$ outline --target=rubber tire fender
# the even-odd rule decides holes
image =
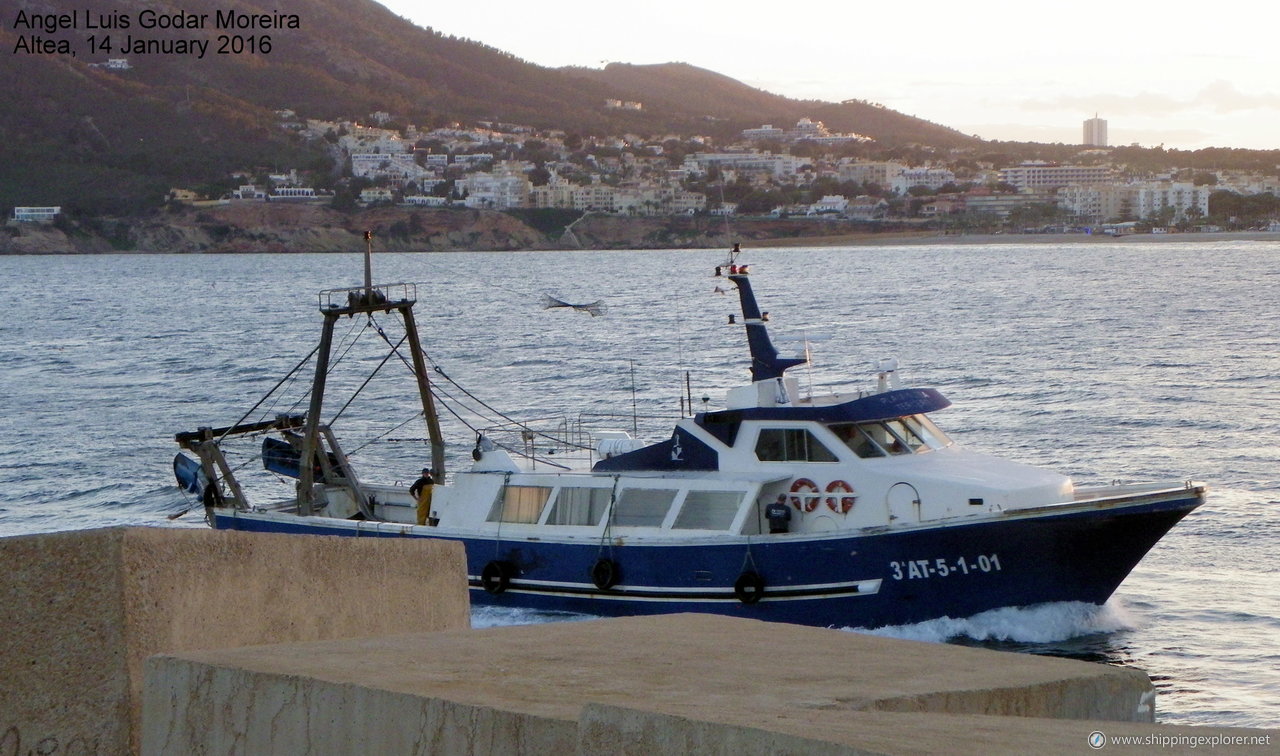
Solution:
[[[487,563],[481,574],[480,584],[486,592],[492,595],[499,595],[509,588],[511,578],[515,572],[514,566],[509,562],[502,560],[494,560]]]
[[[734,585],[734,594],[737,599],[744,604],[749,605],[757,603],[763,595],[765,590],[765,583],[762,577],[753,570],[746,570],[739,576]]]
[[[611,559],[602,557],[595,562],[590,571],[591,580],[597,589],[604,591],[612,588],[620,581],[621,573],[619,565]]]

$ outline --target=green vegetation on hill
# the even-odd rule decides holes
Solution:
[[[611,66],[602,71],[542,68],[485,45],[412,25],[371,0],[294,0],[285,7],[252,0],[235,4],[236,12],[298,14],[301,28],[271,30],[271,52],[264,54],[218,55],[211,52],[201,59],[178,55],[88,54],[84,29],[42,36],[73,41],[80,53],[74,58],[26,54],[8,56],[7,106],[0,110],[0,207],[53,204],[79,215],[137,213],[159,206],[168,188],[209,186],[225,181],[231,171],[267,172],[324,164],[323,145],[306,145],[281,128],[273,111],[287,107],[303,117],[356,120],[380,109],[423,128],[488,118],[583,134],[732,134],[770,119],[781,122],[809,115],[828,119],[833,127],[866,133],[890,143],[895,137],[943,143],[959,138],[956,132],[882,109],[795,101],[756,90],[726,77],[689,66]],[[219,0],[185,0],[181,4],[141,0],[45,0],[39,13],[122,14],[135,19],[134,33],[151,38],[215,37],[218,31],[139,31],[135,21],[143,8],[211,15],[228,7]],[[605,99],[640,99],[646,103],[642,111],[604,109]],[[112,71],[88,66],[111,57],[129,57],[130,71]],[[18,33],[8,18],[0,33],[0,44],[13,51]],[[114,33],[117,46],[127,34]]]

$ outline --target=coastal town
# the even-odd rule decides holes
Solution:
[[[317,120],[283,109],[276,111],[278,127],[311,144],[322,146],[332,164],[329,170],[247,167],[207,186],[172,187],[165,200],[170,207],[210,208],[247,203],[314,203],[346,211],[375,207],[460,208],[505,212],[547,210],[635,218],[701,216],[805,220],[867,230],[929,230],[942,233],[1085,233],[1118,236],[1139,233],[1246,231],[1280,232],[1280,167],[1270,173],[1171,166],[1157,171],[1124,163],[1107,144],[1107,121],[1095,117],[1084,122],[1083,139],[1069,161],[1038,159],[1011,160],[989,148],[883,148],[868,136],[830,131],[821,121],[805,118],[785,127],[768,124],[742,130],[733,140],[716,140],[709,136],[580,135],[493,120],[423,129],[378,111],[358,120]],[[62,207],[14,207],[9,224],[55,222]],[[644,103],[608,99],[601,108],[641,110]],[[105,66],[127,71],[128,59],[111,59]]]
[[[1214,191],[1280,197],[1280,175],[1174,170],[1161,174],[1135,172],[1110,160],[1105,122],[1095,118],[1085,123],[1085,140],[1072,165],[1036,160],[1001,167],[975,158],[973,149],[949,150],[918,165],[906,160],[864,159],[856,153],[875,153],[874,141],[858,134],[833,134],[820,122],[805,118],[784,129],[768,124],[742,131],[739,140],[719,146],[709,137],[619,135],[606,137],[582,137],[493,121],[421,131],[412,125],[392,127],[392,113],[371,113],[366,123],[300,119],[291,111],[281,110],[282,126],[310,138],[331,140],[347,186],[357,188],[357,202],[492,209],[551,208],[629,216],[655,216],[688,214],[793,216],[863,221],[953,219],[988,229],[1005,227],[1011,219],[1040,220],[1062,227],[1103,227],[1125,233],[1139,228],[1217,230],[1205,227]],[[293,172],[267,175],[264,183],[240,185],[226,199],[286,200],[327,198]],[[605,101],[605,108],[643,108],[642,102]],[[174,199],[199,201],[192,193],[178,191]]]

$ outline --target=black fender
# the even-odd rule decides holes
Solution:
[[[515,566],[508,561],[500,560],[494,560],[487,563],[481,574],[480,584],[486,592],[495,595],[501,594],[509,587],[511,578],[516,574]]]
[[[615,586],[621,578],[621,569],[615,561],[602,557],[595,562],[590,571],[592,583],[600,590],[608,590]]]
[[[762,577],[756,572],[752,570],[746,570],[739,576],[734,585],[734,595],[741,602],[748,605],[757,603],[763,595],[765,590],[765,583]]]

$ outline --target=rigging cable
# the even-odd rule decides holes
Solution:
[[[526,431],[563,445],[589,451],[589,446],[571,443],[564,439],[554,437],[544,432],[532,428],[492,406],[455,381],[423,350],[423,355],[430,364],[434,372],[479,405],[501,419]],[[393,345],[392,350],[401,360],[408,370],[413,373],[414,369],[407,359],[396,349],[397,345]],[[441,394],[453,401],[458,401],[432,383],[432,395]],[[464,421],[457,413],[442,402],[456,418],[471,430],[476,431],[477,429]],[[390,340],[383,329],[375,324],[376,332],[390,345]],[[468,407],[468,411],[482,418],[483,414]]]
[[[215,440],[215,445],[221,442],[233,428],[239,425],[247,418],[286,381],[304,365],[320,349],[318,344],[314,349],[287,374],[234,424],[227,429],[219,438]]]
[[[342,407],[331,419],[329,423],[330,426],[334,425],[338,419],[366,387],[388,361],[395,352],[396,347],[392,346],[392,351],[387,354],[378,365],[361,384]],[[407,334],[398,342],[402,344],[407,337]]]

